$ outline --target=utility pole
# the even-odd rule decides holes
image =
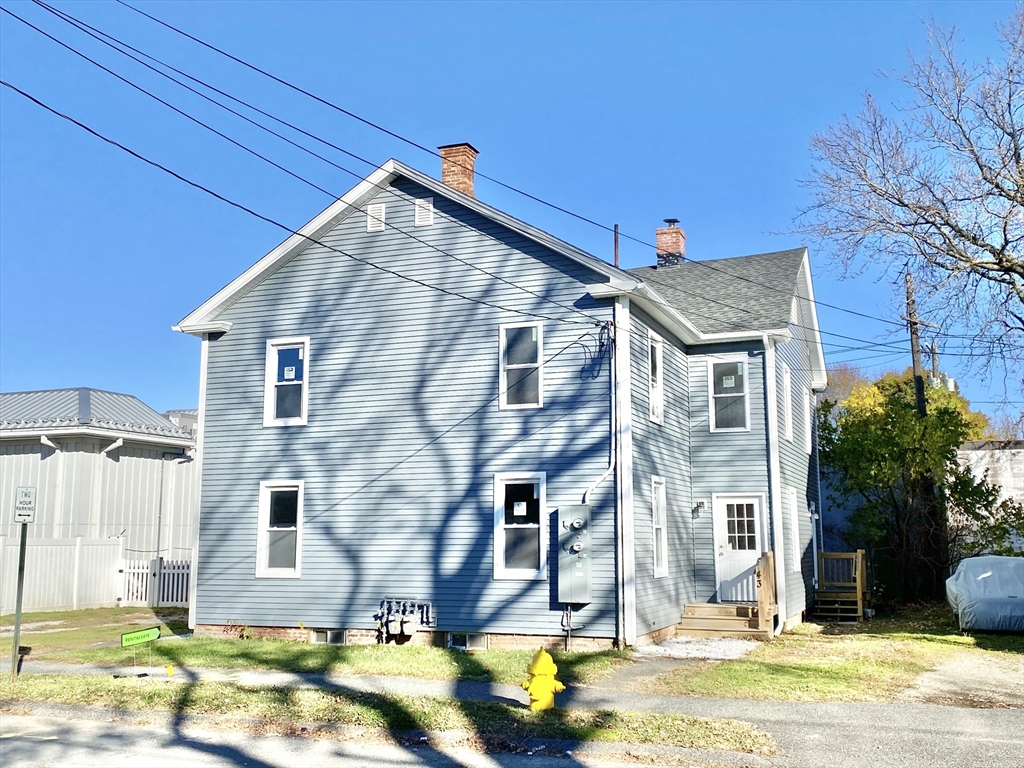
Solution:
[[[920,346],[918,327],[921,320],[917,317],[912,275],[908,271],[905,277],[906,282],[908,322],[909,326],[912,350],[913,370],[917,411],[922,420],[927,415]]]

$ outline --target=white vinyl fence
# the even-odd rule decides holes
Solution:
[[[119,606],[187,606],[191,561],[159,558],[148,560],[130,560],[124,558],[124,539],[89,539],[78,537],[70,539],[28,539],[27,546],[23,610],[27,612],[69,610]],[[13,537],[0,537],[0,615],[15,612],[16,600],[19,541]]]
[[[75,610],[79,609],[116,606],[122,591],[122,577],[119,572],[123,561],[123,539],[91,539],[77,537],[69,539],[29,539],[27,543],[23,606],[23,611]],[[14,613],[16,607],[19,543],[16,537],[0,537],[0,614]]]
[[[142,605],[155,607],[162,606],[187,606],[189,589],[190,560],[166,560],[162,557],[150,560],[127,560],[124,564],[124,586],[122,604],[128,606]]]

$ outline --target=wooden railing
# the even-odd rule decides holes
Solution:
[[[773,628],[773,618],[777,608],[776,588],[774,558],[774,553],[770,551],[762,554],[755,567],[755,575],[757,591],[758,611],[758,630],[764,632],[771,632]]]
[[[837,597],[841,592],[844,597],[857,600],[857,617],[861,618],[868,588],[867,582],[865,549],[850,553],[819,552],[819,593],[835,593]]]

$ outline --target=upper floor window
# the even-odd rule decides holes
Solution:
[[[366,206],[366,232],[384,231],[385,227],[385,203],[373,203]]]
[[[783,406],[783,423],[785,438],[789,441],[793,441],[793,410],[792,405],[793,399],[792,380],[791,371],[788,365],[783,362],[782,367],[783,382],[782,386]]]
[[[537,323],[506,325],[500,326],[500,398],[499,407],[504,409],[523,408],[538,408],[543,406],[542,341],[542,325]]]
[[[266,352],[264,406],[264,427],[303,425],[307,424],[310,337],[292,337],[266,341]]]
[[[747,381],[747,364],[745,360],[727,361],[717,361],[712,358],[709,362],[710,419],[711,431],[744,431],[749,429],[749,415]]]
[[[656,334],[649,331],[649,415],[651,420],[660,424],[664,422],[663,356],[663,340]]]
[[[546,578],[547,559],[546,554],[546,520],[547,516],[545,496],[546,474],[541,472],[498,474],[494,475],[494,578],[536,580]]]
[[[299,578],[301,574],[301,539],[303,508],[304,482],[300,481],[264,481],[260,483],[258,521],[256,577],[261,578]]]

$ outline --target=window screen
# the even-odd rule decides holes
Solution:
[[[504,564],[506,569],[522,569],[537,570],[540,566],[540,501],[538,497],[536,483],[511,483],[505,485],[504,546]]]

